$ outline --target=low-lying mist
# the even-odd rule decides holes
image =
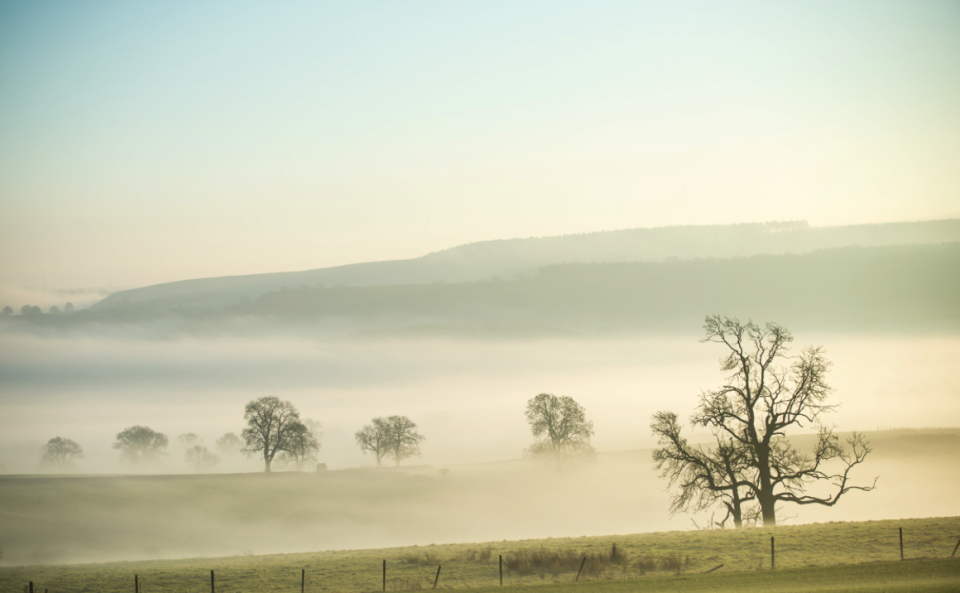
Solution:
[[[351,338],[320,340],[293,338],[183,338],[166,341],[103,337],[46,338],[19,334],[0,334],[0,462],[9,476],[0,480],[0,546],[8,563],[57,562],[294,551],[631,532],[690,528],[690,516],[669,517],[669,498],[650,461],[650,415],[667,408],[687,417],[701,390],[722,384],[717,345],[699,343],[700,327],[689,332],[610,339],[461,340],[442,338]],[[960,422],[960,384],[954,371],[960,355],[960,336],[799,334],[794,351],[808,344],[822,344],[833,364],[831,401],[842,405],[826,418],[842,431],[897,427],[957,426]],[[259,460],[225,455],[215,473],[252,472],[236,476],[83,478],[84,474],[191,474],[176,436],[195,432],[212,451],[220,434],[241,432],[244,404],[267,394],[291,401],[303,416],[323,423],[319,460],[332,470],[324,474],[281,474],[265,478]],[[960,485],[953,440],[901,458],[889,445],[856,470],[858,480],[881,476],[876,492],[852,494],[835,508],[783,509],[796,522],[957,514],[954,489]],[[523,414],[527,400],[541,392],[571,396],[584,406],[595,427],[596,463],[562,475],[520,458],[532,439]],[[395,414],[410,416],[426,439],[420,456],[404,461],[411,474],[370,470],[376,463],[357,448],[353,434],[373,417]],[[125,466],[112,446],[117,432],[140,423],[169,436],[167,454],[154,466]],[[14,477],[39,472],[40,447],[55,435],[80,442],[86,456],[75,463],[76,478]],[[708,437],[702,429],[688,431],[694,441]]]
[[[292,402],[304,416],[323,423],[320,459],[332,468],[371,465],[354,444],[353,433],[375,416],[402,414],[414,420],[427,439],[415,463],[440,464],[479,462],[518,458],[531,439],[523,414],[526,401],[540,392],[569,395],[585,406],[596,432],[593,443],[601,451],[636,449],[654,444],[648,428],[651,413],[668,408],[686,418],[701,390],[721,384],[717,346],[699,343],[697,327],[687,335],[658,335],[626,339],[490,341],[435,339],[352,339],[317,341],[281,338],[249,340],[231,338],[158,341],[83,338],[59,339],[0,334],[0,407],[0,462],[10,474],[36,472],[40,447],[54,435],[81,443],[87,456],[76,465],[82,473],[144,472],[146,468],[124,468],[111,444],[120,430],[139,423],[166,434],[172,440],[166,458],[149,472],[188,472],[175,438],[182,433],[197,433],[211,449],[217,436],[243,429],[243,405],[255,398],[272,394]],[[960,355],[960,337],[813,335],[798,335],[794,350],[808,344],[822,344],[834,365],[830,375],[833,402],[843,404],[827,419],[843,431],[890,426],[939,426],[960,424],[960,386],[953,370]],[[236,459],[223,470],[258,469]]]
[[[561,473],[529,460],[471,465],[451,465],[445,477],[436,467],[416,466],[401,471],[366,469],[305,473],[53,478],[0,477],[0,544],[5,565],[259,554],[561,537],[622,534],[683,529],[709,524],[710,514],[669,516],[665,486],[651,466],[648,450],[599,454],[594,462]],[[874,432],[875,457],[854,476],[862,484],[879,475],[878,488],[871,493],[851,492],[834,508],[783,508],[780,519],[784,524],[956,515],[955,491],[960,485],[960,438],[955,435],[890,436]]]

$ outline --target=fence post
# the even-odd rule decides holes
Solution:
[[[951,557],[954,557],[958,549],[960,549],[960,540],[958,540],[958,542],[954,549],[952,555],[951,553]]]
[[[382,565],[382,589],[385,593],[386,581],[386,561],[384,558]]]
[[[135,593],[139,593],[139,584],[138,575],[135,575]]]
[[[33,581],[30,581],[29,584],[29,593],[34,593],[34,586]]]
[[[585,556],[584,556],[579,569],[576,577],[575,582],[578,582],[580,576],[585,564],[586,558]]]
[[[305,569],[302,569],[301,580],[301,593],[305,593]]]
[[[775,571],[775,540],[773,536],[771,536],[771,569]]]
[[[433,587],[433,589],[436,589],[442,566],[443,565],[439,565],[435,580]]]
[[[904,559],[903,536],[903,527],[899,528],[899,536],[900,554],[900,558],[902,562]]]
[[[502,588],[503,582],[503,575],[502,558],[502,554],[498,556],[499,558],[499,579],[500,585]]]
[[[210,575],[211,581],[210,579],[211,589],[211,593],[215,593],[215,579],[214,570],[210,570]]]

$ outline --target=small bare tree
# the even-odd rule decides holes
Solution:
[[[184,456],[185,461],[198,473],[204,473],[212,471],[220,462],[220,458],[215,454],[211,452],[204,446],[198,444],[190,446],[186,450]]]
[[[41,449],[41,459],[40,463],[41,467],[52,469],[63,470],[72,468],[75,460],[84,458],[83,449],[78,443],[70,439],[64,438],[58,436],[49,440]]]
[[[216,443],[217,449],[221,455],[234,455],[241,452],[243,446],[243,442],[235,433],[229,432],[217,439]]]
[[[700,341],[721,344],[727,351],[721,361],[721,370],[730,372],[724,385],[717,389],[702,392],[698,406],[691,419],[694,424],[710,428],[721,440],[730,442],[733,451],[744,450],[747,454],[746,481],[737,483],[748,489],[759,505],[764,526],[775,526],[777,503],[834,506],[844,494],[854,490],[870,491],[876,486],[855,486],[850,483],[850,474],[853,468],[863,462],[870,450],[862,435],[854,432],[844,448],[831,429],[822,424],[820,417],[836,408],[824,403],[831,390],[825,380],[830,364],[819,347],[808,347],[796,356],[789,356],[789,345],[794,339],[786,329],[776,323],[768,323],[762,328],[751,322],[743,323],[734,318],[710,316],[705,319],[705,337]],[[786,430],[811,425],[817,429],[817,438],[812,454],[803,454],[787,441]],[[816,483],[830,485],[833,493],[821,496],[810,494],[806,489]],[[831,472],[828,467],[838,468]]]
[[[195,433],[185,433],[178,436],[177,439],[180,445],[186,449],[201,444],[203,440]]]
[[[417,432],[417,424],[407,417],[394,415],[386,418],[386,432],[387,446],[390,454],[394,459],[396,467],[400,465],[401,461],[412,456],[420,455],[420,443],[426,439]]]
[[[386,418],[380,417],[372,419],[371,424],[366,425],[360,430],[355,433],[355,438],[356,442],[364,454],[368,452],[372,453],[376,458],[377,466],[382,466],[382,460],[390,451],[390,442],[388,436],[389,426]]]
[[[320,446],[318,438],[321,434],[320,430],[321,424],[307,418],[299,427],[295,427],[291,430],[290,439],[290,448],[278,454],[277,460],[281,467],[294,466],[298,471],[317,462]]]
[[[562,471],[564,467],[574,460],[593,456],[595,452],[589,441],[593,433],[593,423],[586,420],[585,409],[569,396],[558,397],[552,394],[542,393],[528,401],[525,414],[533,435],[537,440],[523,453],[527,456],[547,459],[556,464],[558,471]]]

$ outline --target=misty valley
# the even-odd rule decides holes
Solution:
[[[710,556],[656,554],[642,534],[760,531],[849,522],[913,518],[935,557],[941,557],[940,517],[955,517],[960,468],[960,395],[954,369],[960,356],[960,253],[957,241],[923,241],[924,234],[960,239],[960,224],[949,222],[816,231],[805,225],[706,227],[475,245],[451,263],[437,255],[391,265],[312,271],[313,285],[289,286],[291,275],[197,280],[117,293],[90,307],[12,310],[0,319],[2,417],[0,421],[0,559],[13,583],[27,567],[110,562],[168,562],[173,575],[198,559],[275,559],[307,553],[323,564],[345,550],[389,556],[436,544],[439,555],[403,565],[408,572],[434,561],[463,562],[462,545],[507,552],[508,580],[537,574],[561,583],[581,555],[599,554],[584,578],[597,580],[707,570]],[[482,586],[484,577],[468,562],[445,578],[466,587]],[[343,567],[334,569],[340,590],[370,590]],[[389,585],[398,590],[429,585],[428,578],[405,573]],[[693,258],[675,257],[669,248],[698,242],[707,246]],[[533,550],[551,540],[561,547],[539,561]],[[745,571],[754,556],[714,562]],[[497,273],[485,278],[449,276],[470,269]],[[626,546],[608,558],[594,542]],[[767,418],[756,425],[742,419],[746,409]],[[711,242],[733,251],[709,258]],[[759,244],[772,252],[748,253]]]

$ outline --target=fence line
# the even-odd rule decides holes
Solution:
[[[770,570],[776,570],[776,557],[775,536],[770,536]],[[898,527],[898,535],[900,560],[904,562],[905,558],[904,532],[903,527]],[[382,591],[386,593],[387,581],[387,559],[382,559]],[[498,554],[499,586],[503,587],[503,554]],[[583,573],[588,557],[583,555],[574,582],[578,582]],[[216,593],[216,576],[214,570],[210,570],[210,593]],[[141,580],[138,573],[134,575],[134,593],[141,593]],[[301,593],[306,593],[306,568],[301,568]],[[432,589],[437,589],[443,564],[439,564],[437,569]],[[710,574],[725,566],[721,564],[705,571],[700,574]],[[949,558],[955,557],[960,547],[959,539]],[[33,581],[29,581],[27,588],[30,593],[35,593],[35,586]],[[682,572],[682,565],[678,565],[677,570]],[[616,551],[616,543],[613,547]],[[45,593],[49,590],[44,589]]]

